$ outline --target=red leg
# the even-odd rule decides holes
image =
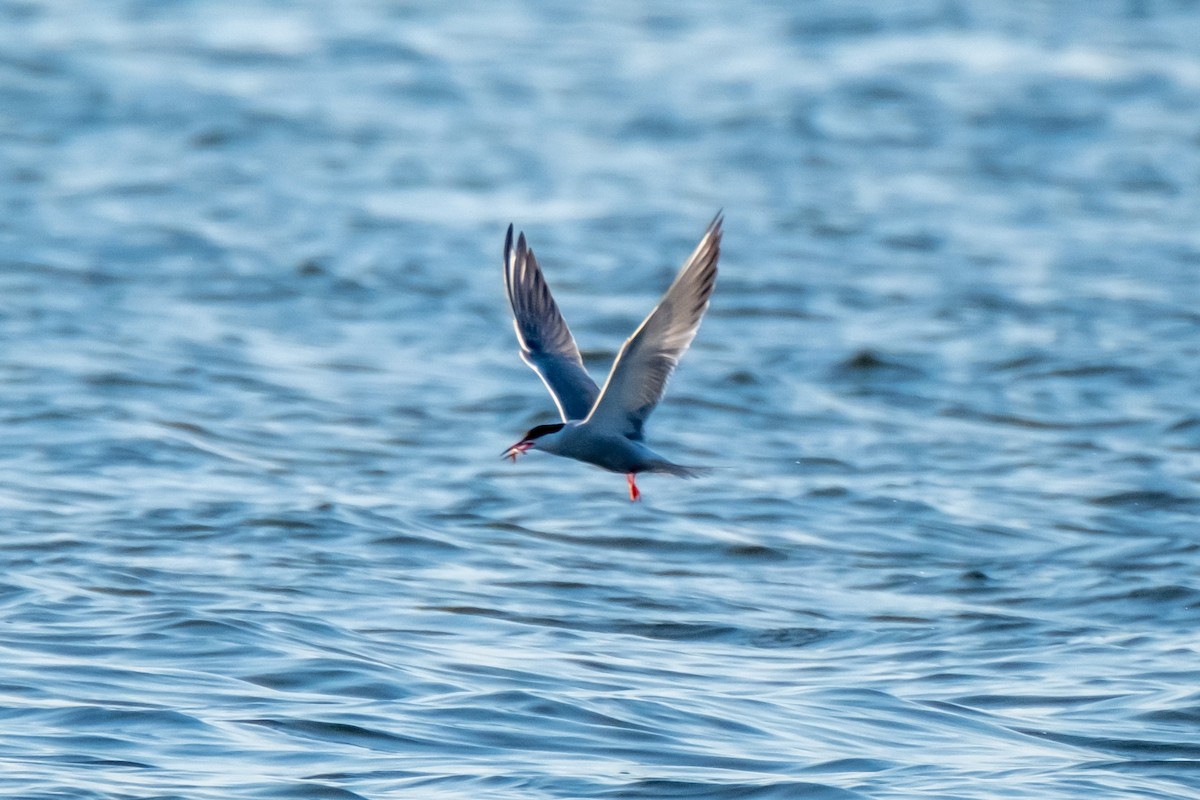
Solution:
[[[640,497],[640,492],[635,483],[635,473],[627,473],[627,480],[629,487],[630,498],[631,502],[637,501]]]

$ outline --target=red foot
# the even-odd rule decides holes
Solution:
[[[640,497],[640,492],[635,483],[635,473],[627,473],[627,480],[629,487],[630,500],[633,502],[637,501]]]

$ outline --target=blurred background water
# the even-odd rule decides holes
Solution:
[[[824,2],[288,2],[0,0],[0,795],[25,798],[1195,798],[1200,790],[1200,280],[1200,4],[1193,0]],[[528,426],[555,418],[541,384],[518,360],[500,283],[500,250],[509,221],[527,231],[597,379],[720,207],[728,226],[714,306],[649,429],[653,444],[672,459],[724,467],[704,480],[643,479],[644,502],[629,504],[622,477],[534,453],[512,466],[496,456]]]

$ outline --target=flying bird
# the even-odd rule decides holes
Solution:
[[[513,245],[513,225],[509,225],[504,248],[504,279],[522,359],[541,377],[556,405],[563,422],[535,426],[501,455],[516,461],[517,456],[533,449],[571,458],[626,475],[631,503],[641,496],[634,478],[641,472],[663,473],[693,478],[704,469],[674,464],[644,444],[644,422],[664,396],[668,379],[696,335],[714,287],[724,218],[718,214],[655,308],[622,346],[601,389],[586,372],[578,347],[552,295],[532,250],[521,232]]]

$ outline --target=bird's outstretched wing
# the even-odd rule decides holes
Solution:
[[[669,378],[681,357],[695,337],[715,283],[722,231],[723,216],[719,213],[710,224],[704,236],[656,307],[622,346],[599,397],[587,418],[586,423],[622,434],[632,439],[641,439],[644,422],[662,398]]]
[[[592,408],[599,393],[598,387],[585,370],[577,345],[550,291],[532,250],[527,247],[523,232],[513,248],[513,226],[509,225],[504,250],[504,272],[505,286],[514,317],[514,325],[523,360],[540,376],[550,392],[564,422],[583,419]]]

